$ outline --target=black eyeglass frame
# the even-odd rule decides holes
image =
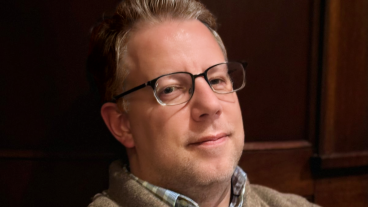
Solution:
[[[226,94],[235,92],[240,90],[244,88],[245,84],[245,75],[246,70],[245,70],[248,64],[247,62],[241,62],[234,61],[230,62],[224,62],[213,65],[208,68],[202,73],[198,74],[194,74],[187,72],[176,72],[162,75],[158,77],[140,85],[129,90],[118,95],[113,97],[113,98],[110,102],[116,103],[116,101],[124,96],[125,96],[138,90],[146,87],[147,86],[151,86],[153,90],[154,95],[159,104],[164,105],[170,105],[168,104],[162,103],[160,99],[156,97],[155,89],[155,85],[158,79],[165,76],[182,73],[188,74],[191,76],[192,80],[192,86],[193,90],[190,97],[187,101],[172,105],[176,105],[188,102],[192,97],[194,93],[195,87],[195,79],[198,77],[203,76],[206,81],[212,90],[214,92],[220,94]],[[243,83],[241,87],[235,90],[229,91],[230,92],[221,93],[215,90],[211,85],[209,81],[207,76],[207,72],[212,68],[223,64],[227,64],[229,63],[240,63],[243,67],[244,72]]]

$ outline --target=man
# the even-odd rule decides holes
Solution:
[[[313,206],[304,199],[294,195],[285,195],[264,187],[250,185],[245,174],[237,165],[243,150],[244,134],[241,113],[236,91],[242,89],[245,83],[245,64],[227,61],[225,47],[215,30],[216,24],[213,16],[202,4],[193,0],[128,0],[122,2],[118,7],[115,15],[110,19],[105,20],[94,29],[91,39],[91,49],[89,59],[89,70],[94,75],[105,102],[101,109],[102,117],[113,136],[127,149],[128,163],[114,162],[110,170],[110,185],[108,190],[101,194],[96,195],[90,206],[250,206]]]

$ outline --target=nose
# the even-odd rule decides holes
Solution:
[[[191,115],[194,120],[197,121],[213,120],[217,118],[221,115],[222,111],[222,106],[217,96],[212,90],[209,85],[204,78],[205,77],[199,77],[195,79],[195,87],[193,96],[190,101],[191,109]]]

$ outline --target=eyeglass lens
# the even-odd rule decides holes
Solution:
[[[191,98],[193,91],[193,84],[192,75],[188,73],[176,73],[167,75],[161,77],[156,81],[154,94],[157,99],[161,104],[168,105],[173,105],[180,104],[186,102]],[[211,68],[207,71],[207,75],[208,81],[213,91],[217,93],[224,94],[233,92],[238,90],[244,87],[245,81],[245,72],[241,63],[225,63],[217,65]]]

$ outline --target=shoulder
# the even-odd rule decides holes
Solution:
[[[249,184],[245,199],[245,200],[248,205],[244,205],[247,206],[257,206],[266,207],[270,206],[275,207],[292,207],[296,206],[301,207],[318,207],[318,206],[312,203],[311,203],[304,198],[300,196],[293,194],[282,193],[267,187],[261,186],[259,185]]]
[[[119,207],[119,205],[115,203],[115,202],[105,195],[103,194],[98,194],[94,196],[93,200],[94,201],[87,206],[89,207]]]
[[[146,206],[155,207],[168,206],[165,202],[161,200],[152,193],[147,189],[133,179],[127,172],[124,168],[123,164],[119,161],[114,162],[110,165],[109,176],[109,188],[102,193],[95,195],[92,202],[88,207],[137,207]]]

